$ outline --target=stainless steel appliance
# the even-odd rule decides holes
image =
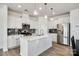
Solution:
[[[69,45],[70,43],[70,24],[68,23],[64,23],[66,24],[57,24],[57,43],[62,44]]]

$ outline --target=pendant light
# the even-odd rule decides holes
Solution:
[[[53,10],[53,8],[50,8],[52,14],[54,15]],[[51,18],[49,19],[52,21],[55,19]]]
[[[28,14],[29,16],[28,10],[26,8],[23,13],[23,16],[26,16]]]
[[[23,6],[21,5],[17,5],[18,8],[21,8]]]
[[[24,11],[25,14],[28,14],[28,10],[26,8]]]
[[[37,10],[34,10],[34,15],[38,15],[38,14]]]
[[[43,17],[46,19],[49,17],[46,15]]]
[[[39,10],[42,10],[42,7],[40,7]]]
[[[54,8],[50,8],[51,10],[51,12],[54,16],[55,13],[53,9]]]
[[[25,9],[20,17],[21,19],[24,15],[25,17],[27,13],[29,16],[29,14],[27,9]]]
[[[47,7],[46,9],[47,3],[44,3],[45,7],[45,13],[47,12],[46,11]],[[46,15],[46,13],[44,17],[46,19],[49,17]]]
[[[34,15],[38,15],[38,13],[36,9],[36,3],[34,4],[35,8],[33,9],[35,9],[33,13]]]

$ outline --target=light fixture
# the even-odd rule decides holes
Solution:
[[[36,11],[35,9],[33,14],[35,15],[38,15],[37,9]]]
[[[42,10],[42,7],[40,7],[39,10]]]
[[[52,12],[53,15],[55,15],[55,12]]]
[[[51,18],[49,19],[52,21],[55,19]]]
[[[16,7],[20,8],[23,6],[19,5]]]
[[[36,9],[36,3],[34,4],[35,8],[33,9],[35,9],[33,13],[35,16],[39,14],[38,13]]]
[[[47,12],[46,11],[47,7],[46,9],[47,3],[44,3],[45,7],[45,13]],[[46,13],[44,17],[46,19],[49,17],[46,15]]]
[[[24,11],[25,14],[28,14],[29,11],[26,9]]]
[[[51,9],[51,12],[54,16],[55,12],[53,10],[53,8],[49,8]]]
[[[46,15],[43,17],[46,19],[49,17]]]

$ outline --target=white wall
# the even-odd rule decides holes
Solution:
[[[79,39],[79,9],[77,9],[75,10],[70,11],[70,17],[71,29],[71,38],[73,34],[75,37],[75,39]]]
[[[7,51],[7,19],[8,15],[7,17],[8,13],[7,14],[8,10],[7,12],[7,6],[3,5],[4,6],[0,6],[0,48],[3,48],[3,51]]]

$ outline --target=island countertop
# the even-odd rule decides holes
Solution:
[[[35,56],[39,55],[46,50],[51,47],[52,47],[52,39],[51,35],[44,35],[38,36],[34,35],[36,36],[33,35],[31,36],[21,36],[20,39],[20,55],[23,56]]]
[[[38,35],[33,35],[31,36],[23,36],[19,37],[25,40],[30,41],[39,39],[50,36],[52,35],[44,35],[36,36]]]

